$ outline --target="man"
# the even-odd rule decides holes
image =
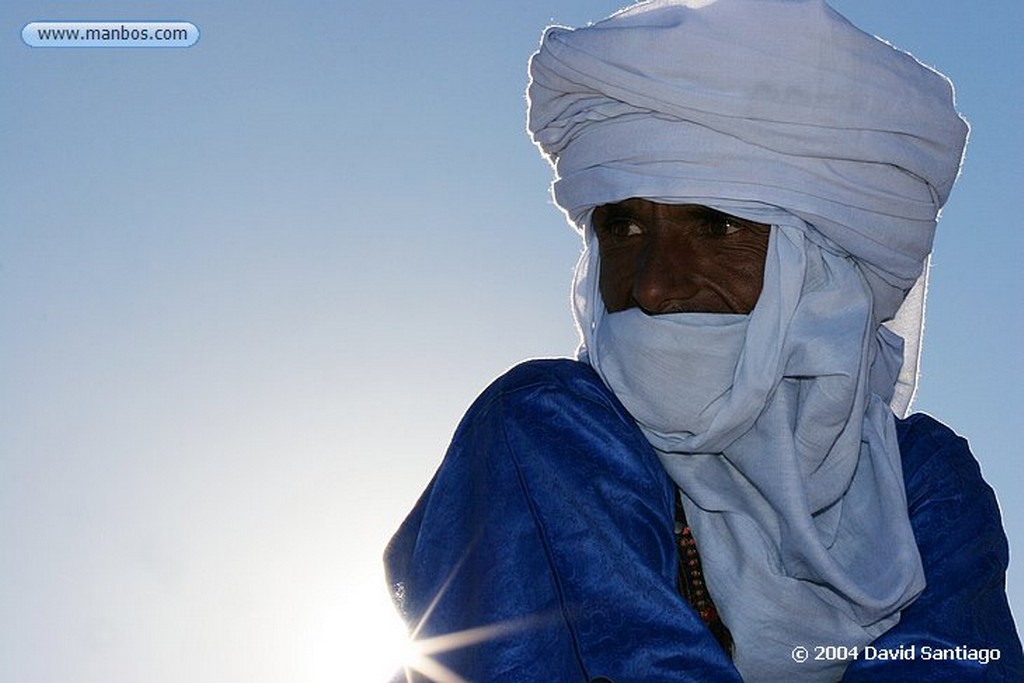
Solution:
[[[1002,585],[1008,555],[997,506],[964,442],[926,415],[897,420],[909,406],[916,377],[926,268],[937,216],[956,179],[967,131],[945,78],[852,26],[820,0],[680,0],[641,3],[591,27],[547,30],[531,65],[529,132],[555,169],[554,197],[585,239],[572,297],[582,342],[578,360],[531,361],[514,368],[486,390],[465,416],[437,475],[389,547],[387,562],[397,601],[432,657],[417,667],[437,681],[748,681],[1021,680],[1024,664]]]

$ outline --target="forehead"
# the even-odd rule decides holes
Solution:
[[[595,207],[591,215],[591,223],[596,225],[613,218],[635,218],[655,222],[696,221],[719,219],[726,217],[736,218],[748,224],[768,226],[768,224],[742,218],[738,215],[702,204],[692,203],[665,203],[637,197],[633,197]]]

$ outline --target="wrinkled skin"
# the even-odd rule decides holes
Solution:
[[[729,215],[704,206],[690,204],[670,205],[635,198],[595,208],[591,221],[598,239],[601,266],[599,286],[607,311],[612,313],[637,307],[650,315],[684,312],[731,313],[747,314],[753,309],[761,292],[770,226]]]

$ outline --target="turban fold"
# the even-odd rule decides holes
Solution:
[[[954,108],[950,81],[883,41],[863,33],[821,0],[691,0],[690,2],[643,2],[584,29],[548,28],[530,65],[528,130],[555,169],[554,198],[579,227],[592,207],[636,196],[656,199],[705,196],[766,203],[795,214],[868,269],[881,318],[889,318],[922,271],[932,244],[936,218],[957,177],[968,128]]]

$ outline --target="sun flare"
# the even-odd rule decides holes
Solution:
[[[315,610],[308,639],[305,644],[311,683],[340,683],[346,681],[364,681],[368,683],[384,683],[393,679],[408,663],[417,659],[419,654],[408,635],[406,628],[391,604],[381,578],[373,578],[348,584],[342,596],[320,602]]]
[[[440,683],[468,683],[465,679],[443,665],[434,656],[493,639],[505,637],[537,625],[537,617],[490,625],[447,634],[422,637],[411,636],[391,603],[381,577],[371,577],[361,581],[354,581],[346,585],[344,594],[317,601],[308,637],[304,644],[312,683],[339,683],[353,681],[372,683],[397,683],[424,679]]]

